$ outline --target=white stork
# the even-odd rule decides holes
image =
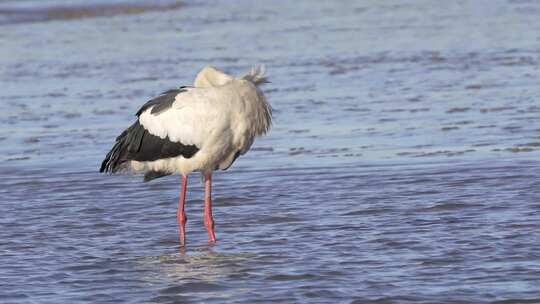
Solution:
[[[258,86],[267,82],[262,68],[254,68],[244,76],[236,78],[208,65],[198,73],[193,86],[185,86],[165,92],[144,104],[137,113],[137,121],[116,138],[116,142],[103,161],[99,172],[113,173],[124,171],[145,172],[144,181],[149,181],[153,179],[177,173],[182,176],[177,217],[181,245],[185,245],[185,226],[187,219],[184,209],[188,174],[195,171],[201,172],[205,181],[205,195],[204,222],[211,243],[216,242],[211,200],[211,177],[214,170],[227,170],[239,156],[245,154],[250,148],[256,136],[264,135],[270,128],[272,116],[272,109]]]

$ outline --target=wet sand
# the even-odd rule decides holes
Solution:
[[[183,5],[177,1],[165,1],[160,1],[145,2],[139,1],[111,1],[79,3],[75,3],[67,1],[44,1],[38,2],[6,1],[5,8],[0,1],[0,25],[5,24],[12,24],[34,22],[45,22],[49,21],[77,19],[96,17],[108,17],[118,15],[122,15],[139,14],[147,12],[173,10],[178,9]]]

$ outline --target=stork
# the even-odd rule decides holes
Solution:
[[[252,68],[246,75],[236,78],[212,66],[206,66],[198,73],[192,86],[183,86],[177,89],[169,90],[146,102],[136,113],[137,120],[117,137],[115,144],[102,162],[100,172],[114,173],[127,171],[136,172],[144,172],[144,182],[172,174],[181,174],[181,187],[177,215],[180,244],[185,247],[186,222],[185,205],[188,175],[193,172],[201,172],[204,178],[205,187],[204,222],[210,243],[216,242],[212,209],[211,187],[213,170],[227,170],[239,156],[245,154],[250,148],[256,136],[261,136],[270,129],[272,118],[272,109],[259,86],[267,82],[263,68]]]

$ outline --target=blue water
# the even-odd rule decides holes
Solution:
[[[534,1],[414,2],[249,2],[161,1],[158,8],[149,1],[84,2],[31,1],[0,1],[0,211],[0,302],[13,303],[141,303],[249,303],[260,302],[295,303],[507,303],[540,302],[540,170],[540,132],[538,75],[540,40],[540,4]],[[190,176],[187,201],[188,247],[179,249],[176,219],[179,177],[169,177],[143,184],[141,176],[110,176],[97,174],[98,165],[116,137],[132,120],[139,105],[163,90],[191,83],[199,68],[210,63],[238,75],[254,64],[265,64],[271,81],[264,89],[276,113],[274,128],[228,171],[216,173],[214,190],[217,245],[208,246],[202,218],[203,187],[197,174]]]

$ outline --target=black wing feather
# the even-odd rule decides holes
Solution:
[[[114,146],[106,156],[101,165],[100,172],[109,172],[114,173],[124,168],[125,164],[129,161],[133,160],[138,161],[153,161],[173,157],[182,156],[186,158],[190,158],[198,152],[199,148],[194,145],[186,145],[180,142],[173,142],[167,137],[163,139],[157,136],[150,134],[137,120],[134,124],[124,131],[118,138]]]
[[[172,103],[173,104],[177,95],[183,92],[186,92],[188,87],[183,85],[181,88],[169,90],[162,93],[159,96],[152,99],[147,102],[137,111],[136,116],[139,116],[145,111],[152,106],[151,114],[157,115],[162,112],[172,107]]]
[[[132,160],[139,161],[153,161],[161,159],[182,156],[186,158],[190,158],[198,152],[199,148],[194,145],[186,145],[180,142],[173,142],[167,137],[163,139],[148,132],[137,120],[134,124],[122,132],[116,139],[116,143],[106,156],[101,165],[100,172],[109,172],[114,173],[125,168],[128,162]],[[163,93],[159,96],[149,101],[142,106],[136,114],[138,116],[151,107],[153,107],[151,113],[156,115],[170,108],[174,102],[176,96],[181,93],[187,91],[186,87],[181,87],[178,89],[170,90]],[[147,173],[145,177],[146,181],[171,174],[166,172],[152,172]]]

